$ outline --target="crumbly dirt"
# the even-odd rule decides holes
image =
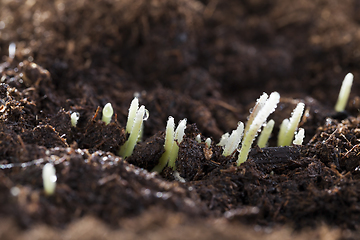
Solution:
[[[360,220],[360,118],[359,114],[360,38],[360,3],[355,0],[334,1],[316,0],[283,1],[249,0],[186,0],[58,1],[1,0],[0,7],[0,188],[2,193],[0,197],[1,239],[58,239],[60,234],[69,239],[125,238],[129,239],[253,239],[358,239]],[[238,121],[245,122],[256,99],[264,92],[278,91],[282,97],[277,109],[270,117],[277,122],[268,147],[261,149],[254,144],[247,162],[236,167],[237,154],[225,157],[217,144],[222,134],[236,128]],[[164,151],[165,126],[169,116],[174,116],[176,124],[180,119],[187,118],[188,123],[184,140],[180,145],[176,168],[178,175],[168,166],[160,174],[151,173]],[[129,105],[135,95],[149,111],[151,116],[145,123],[142,141],[137,144],[132,155],[125,160],[118,156],[118,151],[128,138],[125,129]],[[304,146],[276,147],[279,126],[299,102],[305,102],[305,112],[300,124],[306,131]],[[337,113],[333,110],[342,80],[349,71],[356,76],[346,111]],[[46,196],[43,190],[41,172],[47,161],[55,164],[58,185],[54,195]],[[101,121],[102,107],[111,102],[115,113],[109,125]],[[76,127],[71,126],[70,115],[77,111],[80,116]],[[9,57],[9,46],[12,42],[16,44],[15,57]],[[212,140],[211,147],[204,144],[207,137]],[[195,140],[200,134],[201,142]]]

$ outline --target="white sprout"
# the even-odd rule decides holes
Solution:
[[[295,131],[297,128],[301,119],[301,117],[304,111],[305,105],[304,103],[298,103],[294,110],[293,109],[292,115],[290,118],[285,132],[280,129],[281,134],[283,134],[284,135],[279,135],[279,146],[290,146],[294,137]]]
[[[52,163],[48,163],[46,164],[45,164],[42,170],[43,185],[44,189],[46,195],[53,195],[55,191],[57,178],[56,176],[56,172],[53,164]]]
[[[131,132],[134,122],[137,110],[138,110],[139,106],[139,102],[138,98],[135,97],[132,101],[130,105],[128,116],[128,118],[126,128],[126,132],[129,133]]]
[[[270,119],[264,127],[258,139],[258,141],[257,143],[260,148],[262,148],[266,147],[267,144],[271,134],[273,130],[274,124],[275,124],[274,120]]]
[[[236,130],[233,130],[230,136],[228,137],[224,146],[223,155],[226,156],[232,155],[236,150],[238,147],[243,135],[244,128],[244,124],[241,122],[239,122]]]
[[[256,103],[253,109],[250,110],[250,114],[248,118],[244,132],[245,135],[248,131],[250,127],[250,126],[258,113],[263,107],[265,103],[268,98],[268,94],[266,94],[265,92],[259,97],[261,98],[257,99]]]
[[[201,143],[201,136],[199,133],[195,138],[195,140],[199,143]]]
[[[207,138],[205,141],[205,147],[209,149],[211,145],[211,141],[212,142],[210,138]]]
[[[280,94],[274,91],[266,101],[264,105],[257,114],[251,124],[248,131],[245,133],[241,149],[240,148],[240,153],[238,157],[237,164],[238,166],[242,163],[246,161],[249,152],[252,144],[258,132],[263,124],[271,113],[274,112],[280,100]]]
[[[179,145],[182,141],[185,134],[186,122],[188,121],[185,119],[181,120],[178,125],[178,126],[175,132],[175,128],[174,119],[171,115],[168,119],[166,128],[165,141],[164,147],[165,151],[161,157],[159,161],[159,164],[152,170],[157,172],[161,172],[166,165],[167,164],[175,170],[175,162],[177,158],[179,149],[178,143]]]
[[[230,135],[229,133],[224,133],[226,134],[223,134],[221,138],[219,143],[216,145],[223,147],[225,146]]]
[[[78,122],[79,117],[80,119],[80,114],[77,112],[73,112],[71,115],[71,123],[72,127],[76,127]]]
[[[299,128],[299,131],[296,133],[295,138],[293,142],[294,145],[302,145],[303,141],[305,137],[305,130],[303,128]]]
[[[349,97],[354,77],[352,73],[348,73],[345,77],[342,83],[337,102],[335,106],[335,111],[340,112],[344,111]]]
[[[128,139],[120,149],[118,153],[118,154],[124,158],[125,158],[131,155],[134,149],[136,144],[138,141],[141,134],[143,122],[147,120],[149,116],[149,113],[147,109],[143,105],[139,108],[137,109],[138,105],[138,101],[135,97],[130,106],[128,120],[126,129],[127,133],[131,133]],[[127,129],[129,128],[130,130]]]
[[[16,51],[16,44],[14,43],[10,43],[9,46],[9,57],[10,59],[14,59]]]
[[[112,115],[113,117],[113,111],[114,113],[111,103],[107,103],[104,107],[102,113],[102,121],[105,122],[106,125],[110,123],[111,121]]]
[[[278,146],[283,146],[283,141],[285,140],[283,140],[286,134],[286,132],[288,128],[289,123],[289,119],[284,119],[281,124],[280,127],[278,135]]]

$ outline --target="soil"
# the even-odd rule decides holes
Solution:
[[[1,239],[112,239],[121,237],[126,239],[359,239],[360,223],[360,117],[359,77],[360,73],[360,1],[291,0],[225,0],[124,0],[120,1],[60,0],[54,1],[0,0],[0,190],[0,233]],[[269,94],[277,90],[282,97],[277,109],[270,117],[275,120],[275,128],[267,147],[261,149],[254,144],[247,161],[237,168],[236,163],[237,155],[223,157],[221,147],[216,145],[223,134],[236,128],[238,121],[245,122],[256,99],[265,91]],[[180,182],[172,169],[167,167],[159,174],[151,172],[163,153],[166,121],[172,115],[176,122],[184,118],[188,121],[185,138],[180,147],[175,169],[186,182]],[[138,143],[130,157],[123,159],[116,154],[128,137],[125,129],[129,105],[135,95],[149,111],[151,116],[145,123],[142,142]],[[306,137],[303,146],[276,147],[280,122],[289,116],[298,102],[305,102],[306,109],[300,124],[305,130]],[[333,110],[343,77],[351,71],[355,78],[346,112],[337,113]],[[47,196],[43,190],[41,170],[48,161],[55,164],[57,179],[55,195]],[[111,123],[107,125],[101,121],[101,108],[108,102],[112,103],[115,114]],[[70,114],[77,111],[81,116],[76,127],[71,127]],[[15,56],[11,57],[8,49],[11,42],[16,44]],[[204,145],[206,137],[212,139],[210,148]],[[200,143],[194,139],[199,133],[202,139]]]

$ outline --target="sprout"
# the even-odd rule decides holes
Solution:
[[[77,112],[73,112],[71,115],[71,123],[72,127],[76,127],[78,120],[80,116],[81,115]]]
[[[299,128],[299,131],[295,134],[295,138],[293,142],[294,145],[302,145],[305,135],[305,130],[303,128]]]
[[[226,134],[223,134],[221,138],[219,143],[216,145],[224,147],[230,135],[229,133],[224,133]]]
[[[298,103],[295,109],[293,110],[291,118],[288,121],[284,120],[280,128],[279,134],[278,137],[278,146],[290,146],[294,137],[295,131],[297,128],[299,123],[305,107],[305,103]]]
[[[132,101],[130,105],[128,117],[126,128],[126,132],[129,133],[131,132],[133,126],[136,113],[139,107],[139,103],[138,98],[135,97]]]
[[[182,141],[185,134],[186,122],[188,121],[185,119],[181,120],[178,125],[178,126],[175,132],[174,128],[175,129],[174,119],[171,115],[167,122],[165,139],[165,143],[164,145],[165,151],[161,157],[159,161],[159,164],[151,171],[161,172],[168,162],[168,166],[174,169],[175,171],[175,160],[177,159],[178,155],[179,148],[178,143],[179,145]]]
[[[195,140],[199,143],[201,143],[201,136],[199,133],[195,138]]]
[[[238,166],[242,163],[246,161],[249,152],[252,144],[257,134],[257,133],[270,114],[275,111],[275,110],[280,99],[280,94],[276,92],[272,92],[274,93],[271,93],[269,98],[268,98],[263,106],[258,112],[251,124],[248,131],[244,134],[244,137],[241,149],[240,148],[240,153],[238,157],[237,164]]]
[[[128,120],[126,128],[126,132],[130,134],[129,138],[128,139],[123,146],[122,145],[118,153],[118,154],[124,158],[125,158],[131,155],[139,138],[141,131],[143,123],[143,121],[147,120],[149,116],[149,112],[148,111],[143,105],[139,108],[138,107],[138,101],[135,97],[130,106]]]
[[[210,138],[207,138],[205,141],[205,147],[209,149],[211,145],[211,141],[212,142]]]
[[[9,46],[9,57],[10,59],[14,59],[16,51],[16,44],[14,43],[10,43]]]
[[[285,136],[289,123],[289,119],[284,119],[281,124],[280,127],[278,135],[278,144],[276,145],[280,146],[284,146],[282,145],[283,143],[282,144],[283,138],[283,136]]]
[[[239,144],[241,141],[244,129],[244,125],[241,121],[240,123],[239,121],[237,129],[232,131],[231,135],[225,140],[226,139],[222,140],[225,141],[223,155],[226,156],[232,155],[237,148],[238,148]]]
[[[264,93],[259,97],[261,98],[257,99],[256,103],[253,109],[250,110],[251,113],[249,117],[248,118],[244,132],[246,134],[248,131],[250,127],[250,126],[258,113],[263,107],[268,97],[269,96],[265,93]]]
[[[354,77],[352,73],[348,73],[345,77],[342,84],[339,94],[337,102],[335,106],[335,111],[340,112],[344,111],[349,97]]]
[[[260,148],[264,148],[266,146],[269,139],[270,135],[272,132],[274,125],[274,120],[270,119],[268,122],[264,127],[258,139],[258,141],[257,143]]]
[[[104,107],[102,113],[102,121],[105,122],[106,125],[110,123],[111,121],[112,115],[113,117],[113,109],[111,103],[107,103]]]
[[[42,172],[43,184],[44,190],[46,195],[53,195],[55,191],[57,178],[54,166],[52,163],[48,163],[44,165]]]

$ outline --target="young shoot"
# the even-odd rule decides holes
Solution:
[[[188,121],[185,119],[181,120],[178,125],[178,126],[175,132],[175,128],[174,119],[171,115],[167,122],[165,137],[165,142],[164,147],[165,151],[161,157],[159,161],[159,164],[151,171],[155,171],[160,173],[166,165],[167,163],[169,167],[172,167],[174,171],[175,169],[175,162],[178,156],[179,146],[178,146],[182,141],[185,134],[186,122]]]
[[[289,119],[284,119],[281,124],[280,127],[278,135],[278,144],[276,145],[280,146],[284,146],[282,145],[283,143],[283,138],[285,135],[288,128],[289,123]]]
[[[280,94],[274,91],[266,101],[264,105],[257,114],[251,124],[248,131],[244,134],[244,137],[238,158],[237,163],[238,166],[242,163],[246,161],[249,152],[252,144],[258,132],[263,124],[271,113],[274,112],[280,100]]]
[[[9,52],[9,57],[10,59],[14,59],[15,58],[16,48],[16,44],[14,43],[10,43],[9,46],[9,50],[8,48]]]
[[[339,94],[337,102],[335,106],[335,111],[340,112],[344,111],[349,97],[354,77],[352,73],[348,73],[345,77],[342,84]]]
[[[270,119],[264,127],[258,139],[258,141],[257,143],[260,148],[262,148],[266,147],[267,144],[271,134],[273,130],[274,124],[275,124],[274,120]]]
[[[216,145],[223,147],[224,147],[227,142],[228,139],[230,135],[229,133],[224,133],[226,134],[223,134],[221,138],[219,143]]]
[[[241,141],[243,134],[244,128],[244,124],[241,122],[239,122],[236,130],[233,130],[231,134],[227,139],[225,145],[224,144],[223,156],[229,156],[233,154],[237,149]]]
[[[303,141],[305,137],[305,130],[303,128],[299,128],[299,131],[295,134],[295,138],[293,142],[294,145],[302,145]]]
[[[195,138],[195,140],[199,143],[201,143],[201,136],[199,133]]]
[[[130,105],[128,116],[128,118],[126,128],[126,132],[129,133],[131,132],[134,122],[135,117],[139,107],[139,102],[138,98],[135,97],[132,101]]]
[[[126,130],[130,135],[128,139],[125,143],[120,149],[118,153],[121,157],[125,158],[131,155],[139,138],[140,134],[142,130],[143,121],[147,120],[149,116],[149,112],[148,111],[143,105],[139,108],[138,107],[138,102],[136,97],[132,102],[130,106],[128,119],[127,126]],[[131,130],[128,130],[128,126],[129,128]]]
[[[80,119],[80,114],[77,112],[73,112],[71,115],[71,123],[72,127],[76,127],[78,122],[79,117]]]
[[[111,121],[112,115],[113,117],[113,109],[111,103],[107,103],[104,107],[102,113],[102,121],[105,122],[106,125],[110,123]]]
[[[296,130],[301,119],[301,117],[304,111],[305,105],[304,103],[298,103],[295,109],[293,110],[291,118],[288,121],[288,123],[284,120],[280,128],[278,139],[278,145],[281,146],[290,146],[294,137],[295,131]]]
[[[45,194],[49,196],[54,194],[56,186],[57,177],[56,176],[56,172],[53,164],[52,163],[49,163],[45,164],[42,170],[43,187],[44,187]]]
[[[208,137],[205,141],[205,146],[208,150],[210,148],[211,144],[211,139],[209,138]]]
[[[250,126],[258,113],[263,107],[265,103],[268,98],[268,94],[264,93],[259,97],[261,98],[257,99],[256,103],[253,109],[250,110],[250,116],[248,118],[244,132],[246,134],[250,127]]]

